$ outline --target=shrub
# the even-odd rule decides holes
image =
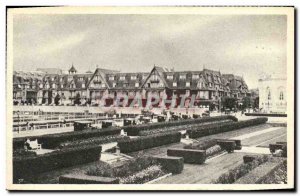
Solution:
[[[177,174],[181,173],[184,167],[184,162],[183,157],[179,157],[163,156],[156,156],[152,157],[157,161],[157,163],[161,165],[164,171],[166,171],[168,173]]]
[[[175,126],[186,125],[197,124],[206,122],[210,122],[223,120],[227,120],[238,121],[238,119],[237,118],[233,116],[228,115],[226,116],[206,117],[195,119],[188,119],[176,121],[164,122],[153,123],[149,124],[133,125],[124,127],[124,131],[130,136],[135,136],[139,135],[140,130],[141,131],[154,129],[165,128]]]
[[[221,140],[223,141],[218,141],[218,145],[224,150],[225,150],[229,153],[231,153],[235,150],[236,146],[236,145],[235,141],[225,140]]]
[[[120,179],[120,183],[123,184],[142,184],[146,182],[148,182],[159,177],[164,175],[165,174],[163,171],[161,166],[157,165],[153,165],[130,176],[125,177],[121,178]]]
[[[183,149],[169,149],[168,148],[167,153],[168,156],[183,157],[185,163],[190,163],[201,164],[205,162],[206,156],[206,152],[203,150],[184,149]]]
[[[31,140],[38,139],[39,143],[42,143],[42,147],[45,148],[52,149],[57,147],[62,143],[68,141],[74,141],[80,139],[85,139],[95,137],[105,136],[112,135],[120,134],[121,130],[120,128],[114,127],[110,127],[108,128],[102,129],[90,128],[86,130],[82,131],[70,132],[61,133],[44,135],[40,136],[36,136],[19,138],[14,138],[13,141],[14,148],[17,148],[21,146],[23,147],[26,140],[28,138]]]
[[[13,177],[15,183],[20,179],[32,178],[33,177],[40,173],[50,171],[56,169],[72,166],[99,160],[101,151],[101,146],[86,146],[82,147],[60,150],[33,157],[13,157]]]
[[[287,184],[287,162],[288,161],[284,160],[277,169],[265,177],[260,183],[261,184]]]
[[[269,144],[269,148],[271,153],[275,153],[276,150],[283,150],[284,146],[287,146],[284,144],[276,143],[278,144]]]
[[[24,149],[17,149],[13,151],[13,157],[33,157],[37,156],[36,152],[34,151],[28,151]]]
[[[127,153],[142,150],[149,148],[155,147],[167,144],[173,143],[180,142],[181,137],[181,133],[177,132],[167,133],[158,134],[136,138],[125,141],[119,141],[118,144],[122,153]]]
[[[226,132],[247,127],[261,124],[266,122],[267,120],[268,119],[263,117],[261,118],[257,118],[243,121],[235,122],[224,122],[206,125],[200,126],[202,127],[198,127],[188,130],[187,131],[187,132],[191,138],[196,138],[214,134]]]

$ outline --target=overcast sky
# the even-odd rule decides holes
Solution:
[[[90,70],[94,71],[97,65],[102,68],[115,69],[125,72],[149,72],[154,65],[172,68],[179,71],[184,70],[202,70],[203,67],[227,73],[243,76],[250,88],[256,88],[258,79],[261,74],[273,72],[286,74],[286,31],[287,25],[285,16],[238,16],[168,15],[33,15],[16,15],[14,19],[14,69],[27,71],[42,67],[67,69],[73,64],[79,71],[84,72]]]

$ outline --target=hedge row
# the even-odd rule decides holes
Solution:
[[[189,144],[184,146],[184,149],[190,149],[205,150],[216,145],[217,145],[217,141],[216,139],[212,139],[210,140],[206,140],[202,142]]]
[[[74,148],[61,150],[48,153],[42,155],[26,157],[13,157],[13,179],[15,183],[18,182],[18,179],[31,179],[38,174],[44,172],[51,171],[56,169],[78,165],[95,161],[99,160],[102,147],[100,146],[83,146],[85,147]]]
[[[147,136],[131,139],[126,141],[122,141],[118,142],[118,146],[119,146],[122,153],[127,153],[142,150],[149,148],[155,147],[167,144],[173,143],[180,142],[181,138],[181,133],[177,132],[173,132],[171,133],[167,133],[157,134],[149,136]]]
[[[230,122],[218,123],[214,124],[204,125],[201,127],[197,127],[193,129],[187,130],[187,134],[188,133],[190,138],[196,138],[211,135],[225,132],[243,128],[256,125],[262,124],[266,122],[267,122],[268,119],[263,117],[261,118],[257,118],[243,121],[235,122]]]
[[[168,148],[167,153],[168,156],[183,157],[184,163],[202,164],[205,162],[206,158],[206,151],[204,150],[185,149],[169,149]]]
[[[15,149],[22,148],[24,147],[24,143],[27,139],[28,137],[31,141],[32,140],[38,139],[38,142],[42,144],[42,148],[51,149],[58,147],[60,144],[69,141],[74,141],[80,139],[85,139],[95,137],[113,135],[120,134],[121,130],[120,128],[114,127],[110,127],[104,129],[90,128],[86,130],[82,131],[59,133],[55,134],[51,134],[39,136],[16,138],[13,139],[13,148]]]
[[[169,172],[173,174],[177,174],[181,173],[184,167],[184,162],[183,157],[179,157],[165,156],[155,156],[151,157],[153,158],[157,161],[159,165],[161,165],[163,169],[167,172]]]
[[[197,124],[201,123],[208,122],[223,120],[227,120],[238,121],[238,120],[236,117],[228,115],[224,116],[208,117],[206,117],[195,119],[189,119],[176,121],[164,122],[152,123],[148,124],[134,125],[123,127],[125,131],[130,136],[136,136],[138,135],[140,131],[154,129],[165,128],[175,126],[186,125]]]
[[[287,114],[277,113],[245,113],[246,116],[258,116],[273,117],[287,117]]]
[[[116,135],[108,135],[110,136],[96,137],[90,138],[78,140],[72,141],[68,141],[60,144],[59,147],[60,149],[65,148],[71,148],[76,147],[82,145],[99,145],[108,143],[121,141],[123,140],[127,140],[130,138],[126,136]]]

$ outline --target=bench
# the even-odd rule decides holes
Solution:
[[[39,144],[37,139],[32,141],[29,140],[29,139],[24,143],[26,144],[27,143],[28,144],[30,149],[28,150],[34,150],[41,149],[41,144]]]

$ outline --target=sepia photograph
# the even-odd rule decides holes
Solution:
[[[6,153],[7,164],[6,177],[8,190],[157,190],[272,190],[281,189],[290,190],[295,188],[294,119],[295,96],[294,71],[294,7],[70,7],[7,7],[7,50],[6,83],[7,122]]]

